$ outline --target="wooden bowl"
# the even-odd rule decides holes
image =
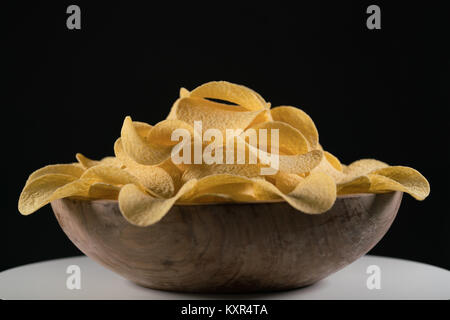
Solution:
[[[177,205],[157,224],[147,227],[137,227],[127,222],[120,213],[117,201],[101,200],[90,201],[67,198],[53,201],[51,205],[59,224],[73,243],[89,257],[124,277],[140,285],[155,289],[189,292],[256,292],[296,288],[312,284],[348,265],[366,253],[384,236],[394,219],[401,203],[402,195],[400,191],[383,194],[362,194],[338,197],[333,207],[323,214],[311,215],[297,211],[285,202],[251,204],[247,203],[192,205]]]

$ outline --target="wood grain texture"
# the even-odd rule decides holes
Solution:
[[[370,250],[386,233],[395,217],[402,199],[401,191],[383,194],[366,194],[338,197],[332,209],[320,215],[310,215],[297,211],[285,202],[275,203],[174,206],[162,220],[153,226],[139,227],[130,224],[121,216],[117,201],[101,200],[91,201],[67,198],[54,201],[51,205],[59,224],[73,243],[89,257],[126,278],[140,285],[156,289],[190,292],[255,292],[295,288],[312,284],[351,263]]]

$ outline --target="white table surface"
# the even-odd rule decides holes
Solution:
[[[0,273],[0,299],[93,299],[110,300],[121,299],[126,300],[157,299],[284,299],[288,300],[305,299],[356,299],[360,300],[373,299],[450,299],[450,271],[429,265],[410,261],[374,256],[365,256],[345,268],[323,280],[309,287],[287,291],[258,294],[196,294],[178,293],[147,289],[134,284],[99,265],[87,257],[82,256],[35,263],[15,268]],[[81,272],[81,290],[69,290],[66,286],[67,275],[66,270],[69,265],[79,265]],[[368,290],[366,282],[369,275],[366,271],[369,265],[376,265],[380,267],[381,273],[381,289]]]

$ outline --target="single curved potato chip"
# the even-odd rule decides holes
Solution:
[[[248,177],[255,177],[260,176],[261,165],[255,164],[210,164],[212,165],[204,164],[195,164],[187,166],[187,167],[182,176],[183,183],[192,179],[200,179],[207,176],[211,175],[222,174],[229,174]]]
[[[246,130],[247,133],[249,130],[254,129],[256,133],[258,144],[257,146],[252,144],[255,147],[259,148],[264,147],[261,142],[265,139],[261,139],[261,129],[266,129],[266,142],[265,147],[267,152],[271,153],[271,141],[272,136],[271,134],[272,130],[278,130],[278,144],[279,154],[286,154],[290,155],[301,154],[307,153],[309,151],[308,143],[305,137],[298,130],[286,123],[278,121],[272,121],[268,122],[260,123]]]
[[[117,200],[121,187],[101,182],[98,182],[91,184],[88,190],[88,195],[90,198],[97,199],[102,199]]]
[[[305,137],[308,141],[312,150],[318,148],[318,132],[316,127],[312,119],[305,112],[300,109],[294,107],[288,106],[279,106],[271,109],[271,115],[274,121],[280,121],[288,124],[300,131]]]
[[[139,183],[138,178],[122,169],[114,166],[106,165],[97,165],[86,170],[80,178],[81,179],[89,181],[93,183],[96,182],[101,182],[113,185],[123,185],[131,183]]]
[[[77,164],[55,164],[53,165],[48,165],[33,172],[28,178],[25,184],[26,185],[30,182],[41,176],[48,174],[63,174],[73,176],[77,178],[78,178],[83,174],[84,170],[76,165]]]
[[[79,179],[71,182],[55,190],[51,196],[49,197],[48,202],[63,198],[75,196],[73,197],[81,197],[85,198],[89,197],[89,194],[90,182]]]
[[[186,192],[194,187],[197,181],[192,179],[182,186],[178,192],[174,197],[167,199],[161,199],[155,198],[145,192],[134,184],[128,184],[123,186],[119,194],[119,207],[124,218],[132,224],[139,226],[146,226],[154,224],[163,218],[172,207],[177,200]]]
[[[179,96],[180,98],[189,97],[190,95],[190,94],[189,90],[185,89],[187,88],[181,87],[179,92]]]
[[[172,108],[171,113],[168,119],[176,119],[184,122],[193,127],[194,127],[194,121],[201,121],[203,132],[209,129],[217,129],[225,136],[227,129],[232,130],[247,128],[259,114],[265,110],[250,111],[238,106],[232,106],[211,101],[204,99],[192,97],[188,97],[186,98],[178,99]]]
[[[125,151],[135,162],[146,165],[154,165],[159,164],[168,159],[171,154],[172,146],[154,144],[154,142],[147,142],[145,137],[140,136],[133,124],[131,119],[128,115],[124,121],[121,132],[122,144]]]
[[[372,159],[362,159],[358,160],[343,168],[344,175],[338,183],[343,184],[349,182],[360,176],[366,175],[375,170],[383,168],[388,167],[388,164],[378,160]]]
[[[343,169],[342,165],[337,157],[330,153],[331,152],[324,151],[324,157],[327,159],[331,166],[338,171],[343,172]]]
[[[215,194],[219,193],[228,196],[236,201],[253,201],[257,200],[253,190],[253,181],[245,177],[228,174],[215,174],[206,176],[199,180],[193,179],[189,181],[196,181],[196,184],[188,191],[180,197],[180,202],[189,202],[204,194]]]
[[[232,102],[249,110],[258,110],[268,108],[267,104],[261,96],[253,90],[242,85],[235,84],[225,81],[211,81],[200,86],[191,91],[190,96],[192,97],[209,98]]]
[[[337,185],[337,194],[340,195],[353,194],[364,193],[368,193],[370,189],[371,183],[369,177],[364,175],[365,176],[360,176],[353,179],[344,183],[341,183]]]
[[[371,183],[370,192],[402,191],[409,194],[418,200],[423,200],[430,194],[430,185],[423,175],[416,170],[408,167],[400,166],[392,166],[389,167],[378,169],[372,172],[369,176]]]
[[[99,161],[97,160],[93,160],[86,157],[80,153],[76,153],[76,158],[81,166],[85,169],[88,169],[94,166],[101,164],[111,165],[116,166],[121,168],[122,164],[117,158],[113,157],[105,157]]]
[[[223,203],[227,203],[235,201],[231,196],[225,194],[219,193],[207,193],[196,196],[194,196],[190,201],[190,203],[183,204],[183,205],[196,204],[203,204],[207,203],[214,204]]]
[[[77,161],[81,164],[84,169],[88,169],[101,163],[100,162],[100,161],[90,159],[86,157],[82,154],[81,153],[77,153],[76,156]]]
[[[307,153],[298,155],[279,155],[279,170],[288,173],[293,173],[298,174],[308,172],[312,170],[319,165],[323,157],[323,152],[319,150],[314,150]]]
[[[137,121],[132,121],[132,123],[138,135],[144,139],[144,141],[147,141],[147,137],[153,126],[145,122]]]
[[[74,175],[58,174],[47,174],[36,178],[31,181],[25,186],[20,195],[18,206],[19,212],[23,215],[29,215],[50,202],[50,199],[53,193],[59,188],[78,179]]]
[[[160,145],[167,146],[172,146],[178,143],[178,141],[173,141],[171,138],[173,131],[177,129],[182,129],[187,130],[192,138],[194,134],[193,127],[187,123],[183,121],[179,120],[163,120],[157,124],[148,132],[147,137],[147,141],[152,142],[156,142]]]

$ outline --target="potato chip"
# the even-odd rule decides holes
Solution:
[[[270,195],[276,195],[288,202],[294,208],[308,214],[315,214],[322,213],[330,209],[333,205],[336,199],[336,185],[333,179],[325,173],[319,172],[312,172],[304,179],[289,193],[285,194],[269,182],[259,179],[255,185],[256,195],[258,199],[274,199]]]
[[[170,173],[164,169],[164,166],[168,170],[172,170],[171,173],[175,175],[175,168],[169,164],[165,165],[161,164],[161,165],[152,166],[142,165],[136,162],[127,156],[122,147],[121,138],[119,138],[114,145],[114,149],[116,156],[126,165],[125,171],[136,177],[139,182],[147,189],[163,197],[170,197],[175,193],[178,188]],[[174,177],[180,179],[180,174]],[[170,162],[169,158],[166,162]],[[132,181],[128,181],[128,183],[132,183]]]
[[[114,185],[123,185],[131,183],[139,183],[138,178],[131,174],[117,167],[108,165],[97,165],[86,170],[80,178],[81,179],[89,181],[93,183],[96,182],[101,182]]]
[[[265,147],[267,152],[271,152],[271,133],[273,129],[278,130],[279,140],[278,144],[279,154],[286,154],[290,155],[301,154],[307,153],[309,151],[308,143],[305,137],[298,130],[286,123],[278,121],[272,121],[268,122],[261,123],[249,128],[248,130],[254,129],[257,135],[258,145],[254,147],[262,148],[261,141],[264,141],[261,138],[261,129],[266,130],[266,143]]]
[[[179,96],[180,98],[189,97],[190,93],[187,89],[182,87],[181,89],[180,87]]]
[[[87,181],[79,179],[66,184],[55,190],[49,198],[48,201],[49,202],[59,199],[69,197],[82,197],[84,198],[89,197],[89,189],[91,184]]]
[[[78,178],[83,174],[84,170],[74,164],[55,164],[53,165],[49,165],[39,169],[33,172],[28,178],[25,184],[26,185],[30,182],[41,176],[49,174],[61,174],[73,176],[77,178]]]
[[[194,134],[192,126],[185,122],[180,120],[164,120],[155,125],[147,134],[147,140],[151,142],[156,142],[160,145],[167,146],[173,146],[179,142],[177,141],[173,141],[171,138],[173,131],[177,129],[182,129],[187,130],[192,137]]]
[[[225,203],[234,202],[235,200],[230,196],[225,194],[219,193],[205,193],[207,194],[203,194],[196,196],[194,196],[189,203],[183,204],[185,205],[189,205],[189,204],[193,205],[200,204],[214,204]]]
[[[135,162],[146,165],[154,165],[159,164],[168,159],[171,154],[172,146],[163,145],[147,142],[145,138],[139,135],[130,117],[126,117],[123,124],[121,134],[123,148],[130,158],[132,158]]]
[[[224,81],[213,81],[204,84],[191,91],[190,96],[192,97],[209,98],[232,102],[249,110],[253,111],[268,108],[267,104],[261,96],[251,89],[241,85],[239,85]]]
[[[299,183],[304,179],[297,174],[287,173],[279,171],[275,176],[275,185],[282,193],[287,194],[294,190]]]
[[[271,109],[271,115],[274,121],[280,121],[288,124],[300,131],[308,141],[311,149],[316,149],[318,146],[318,132],[313,121],[305,112],[300,109],[294,107],[288,106],[279,106]]]
[[[170,115],[167,119],[173,119],[180,120],[194,127],[194,121],[201,121],[203,131],[210,129],[216,129],[221,131],[224,136],[227,129],[232,130],[247,128],[253,121],[263,110],[249,111],[244,108],[237,106],[232,106],[198,98],[188,97],[190,98],[185,98],[179,99],[173,107]]]
[[[340,195],[352,194],[363,193],[368,193],[370,189],[371,183],[369,177],[364,175],[365,176],[360,176],[353,179],[337,185],[337,194]]]
[[[343,167],[338,158],[330,153],[331,152],[324,151],[324,156],[333,168],[340,172],[343,172]]]
[[[366,175],[374,170],[380,169],[381,168],[388,167],[388,164],[374,159],[362,159],[352,163],[344,168],[343,169],[344,176],[342,178],[338,183],[344,183],[349,182],[354,179],[361,176]]]
[[[279,170],[283,172],[289,173],[293,173],[298,174],[308,172],[312,170],[319,165],[323,157],[323,152],[319,150],[314,150],[307,153],[298,155],[279,155]]]
[[[117,158],[113,157],[105,157],[99,161],[97,160],[93,160],[86,157],[80,153],[76,153],[76,158],[81,166],[85,169],[88,169],[94,166],[101,164],[111,165],[121,167],[122,163]]]
[[[341,171],[343,170],[342,166],[337,158],[332,155],[331,153],[324,151],[323,153],[324,155],[319,165],[312,170],[313,172],[318,171],[324,172],[325,173],[332,177],[335,181],[337,183],[343,180],[345,176],[343,172]]]
[[[236,201],[251,201],[257,200],[254,193],[253,186],[253,181],[245,177],[227,174],[215,174],[206,176],[199,180],[193,179],[189,181],[196,181],[196,183],[193,187],[180,197],[180,202],[189,202],[204,194],[215,194],[219,193],[223,195],[226,195]]]
[[[155,198],[133,184],[128,184],[123,186],[119,194],[119,207],[124,218],[132,224],[139,226],[146,226],[154,224],[163,218],[172,207],[175,202],[185,193],[194,187],[197,181],[196,180],[192,180],[185,183],[174,197],[167,199]]]
[[[418,200],[423,200],[430,194],[430,185],[423,175],[416,170],[408,167],[400,166],[392,166],[374,170],[369,176],[371,183],[370,192],[402,191],[409,194]]]
[[[18,207],[19,211],[23,215],[29,215],[50,202],[50,199],[53,193],[59,188],[78,179],[74,175],[60,174],[47,174],[38,177],[29,182],[24,188],[20,194]]]
[[[88,191],[88,197],[94,199],[102,199],[117,200],[121,187],[101,182],[97,182],[90,185]]]
[[[182,176],[183,183],[192,179],[200,179],[207,176],[211,175],[220,174],[229,174],[247,177],[255,177],[260,176],[261,172],[261,165],[255,164],[210,164],[212,165],[204,164],[195,164],[187,166]]]
[[[247,129],[257,125],[261,123],[272,121],[273,121],[273,119],[271,115],[270,110],[264,110],[258,114],[248,126],[249,127],[247,127],[243,129]]]
[[[86,157],[82,154],[81,153],[77,153],[76,156],[77,161],[81,164],[84,169],[88,169],[101,163],[100,162],[100,161],[90,159]]]

